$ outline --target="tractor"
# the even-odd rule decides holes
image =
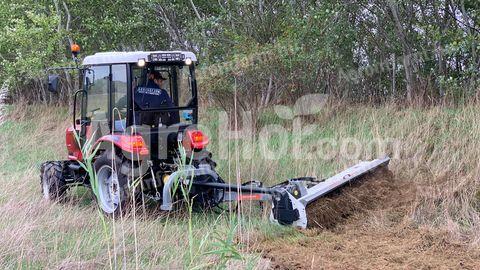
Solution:
[[[216,171],[216,164],[212,154],[206,149],[210,139],[197,126],[199,119],[199,97],[195,72],[197,61],[195,53],[184,51],[161,51],[103,52],[85,57],[80,65],[77,56],[80,48],[75,44],[71,49],[77,67],[55,68],[48,69],[48,90],[54,93],[58,93],[60,77],[51,73],[56,70],[76,69],[83,87],[73,94],[72,124],[66,128],[65,139],[68,156],[67,160],[47,161],[41,165],[41,190],[45,200],[56,201],[64,199],[70,186],[82,185],[96,190],[96,198],[100,211],[109,216],[122,215],[140,198],[147,198],[159,203],[162,211],[172,211],[177,203],[188,196],[196,209],[207,210],[226,202],[239,202],[245,200],[269,201],[272,205],[270,219],[276,223],[306,228],[308,222],[305,209],[308,204],[378,168],[389,165],[389,157],[362,162],[328,179],[320,180],[310,177],[302,177],[291,179],[271,187],[264,187],[260,181],[250,181],[241,185],[226,183]],[[168,102],[159,102],[159,96],[164,96]],[[152,80],[161,83],[158,87],[152,84]],[[84,165],[90,161],[91,171]],[[84,149],[92,149],[88,154]]]

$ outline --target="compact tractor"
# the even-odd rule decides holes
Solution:
[[[53,201],[62,200],[70,186],[79,185],[97,189],[95,195],[100,210],[107,215],[122,215],[140,197],[158,201],[161,211],[172,211],[176,203],[188,196],[196,209],[209,209],[226,202],[238,202],[246,200],[270,201],[272,206],[270,218],[273,222],[305,228],[308,222],[305,208],[310,203],[380,167],[388,166],[389,157],[359,163],[328,179],[320,180],[310,177],[293,178],[271,187],[264,187],[261,182],[251,181],[241,185],[226,183],[215,170],[216,164],[206,147],[210,140],[198,127],[198,96],[195,70],[197,59],[194,53],[185,51],[168,51],[104,52],[85,57],[80,66],[77,56],[79,45],[74,45],[71,50],[78,66],[74,67],[48,69],[48,90],[58,93],[60,76],[52,74],[55,69],[77,69],[83,88],[73,93],[73,108],[72,125],[66,129],[67,160],[44,162],[41,167],[41,186],[44,199]],[[163,82],[162,88],[151,87],[151,81],[155,76]],[[159,102],[155,96],[168,94],[168,102]],[[89,161],[91,170],[86,165]]]

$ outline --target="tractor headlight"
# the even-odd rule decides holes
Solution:
[[[190,58],[186,58],[185,61],[186,66],[187,65],[191,65],[192,63],[192,59]]]
[[[140,67],[144,67],[146,63],[145,59],[141,58],[143,59],[139,59],[137,63],[138,66]]]

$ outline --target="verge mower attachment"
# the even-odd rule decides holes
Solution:
[[[339,189],[347,184],[352,183],[364,176],[388,165],[390,158],[386,157],[384,158],[361,162],[325,180],[318,180],[312,177],[295,178],[271,187],[262,187],[260,182],[255,181],[246,183],[242,185],[231,185],[218,180],[213,181],[193,182],[193,187],[205,189],[217,190],[222,190],[222,192],[216,192],[217,196],[222,196],[216,200],[220,202],[250,200],[267,201],[271,201],[273,205],[270,217],[270,221],[285,225],[290,225],[302,228],[307,228],[308,220],[306,209],[307,205],[328,194]],[[165,201],[166,195],[162,205],[162,210],[169,210],[171,202]],[[208,174],[219,179],[218,175],[212,171],[208,172],[204,171],[200,173],[203,175]]]
[[[307,228],[308,219],[305,208],[311,203],[342,187],[347,184],[355,181],[368,174],[388,165],[390,158],[386,157],[382,159],[377,159],[370,161],[363,161],[323,181],[319,182],[309,179],[295,179],[289,180],[286,186],[286,195],[282,193],[282,197],[273,199],[273,207],[270,219],[284,225],[293,225],[302,228]],[[291,189],[292,183],[296,188]]]

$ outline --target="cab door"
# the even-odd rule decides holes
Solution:
[[[87,128],[87,138],[94,137],[93,142],[94,142],[103,136],[111,133],[111,128],[109,123],[110,115],[110,66],[107,65],[103,66],[94,66],[90,67],[91,71],[87,75],[89,82],[87,93],[87,97],[86,116],[89,121],[89,128]]]

